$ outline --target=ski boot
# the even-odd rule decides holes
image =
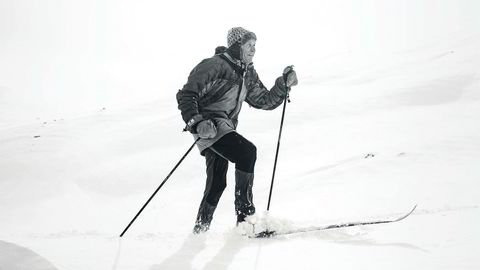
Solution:
[[[213,218],[213,214],[216,208],[216,205],[212,205],[206,202],[205,202],[201,204],[193,230],[193,234],[198,234],[203,233],[209,230],[210,224]]]

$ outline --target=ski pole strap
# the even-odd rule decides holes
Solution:
[[[196,114],[198,115],[195,115],[187,122],[185,128],[183,129],[184,133],[185,131],[189,131],[192,133],[196,133],[195,128],[196,125],[200,122],[204,120],[203,116],[200,114]]]

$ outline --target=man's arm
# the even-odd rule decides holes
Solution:
[[[199,112],[198,103],[199,99],[207,92],[207,84],[217,79],[221,71],[221,66],[216,58],[210,58],[204,60],[193,69],[190,74],[187,82],[181,90],[179,90],[176,96],[179,110],[181,111],[182,117],[187,125],[186,130],[196,133],[194,127],[200,122],[204,120],[202,116]]]
[[[269,90],[265,87],[259,78],[255,70],[254,69],[248,72],[253,72],[252,76],[252,80],[247,84],[248,93],[246,98],[246,102],[251,106],[258,109],[271,110],[276,108],[281,105],[287,94],[288,89],[285,84],[283,77],[277,78],[273,87]]]

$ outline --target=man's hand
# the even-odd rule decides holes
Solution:
[[[217,132],[217,130],[214,124],[211,120],[204,120],[197,124],[196,129],[197,132],[200,138],[204,139],[208,139],[213,138],[216,136]]]
[[[293,66],[288,66],[284,69],[283,74],[284,81],[287,87],[289,88],[298,84],[298,81],[296,73],[293,69]]]

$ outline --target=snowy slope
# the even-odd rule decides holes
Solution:
[[[256,144],[258,152],[254,193],[258,213],[277,226],[292,228],[341,222],[397,217],[418,203],[418,209],[406,220],[392,224],[349,228],[279,237],[272,239],[246,239],[236,231],[233,204],[233,169],[229,173],[229,185],[220,202],[210,231],[204,235],[192,236],[191,231],[204,185],[204,160],[194,149],[122,239],[118,236],[146,200],[193,142],[190,135],[181,132],[183,125],[176,107],[173,91],[154,95],[154,100],[126,107],[106,106],[88,112],[59,114],[17,115],[18,107],[6,98],[0,103],[3,121],[0,126],[0,269],[59,269],[63,270],[92,269],[353,269],[480,269],[480,261],[476,251],[480,236],[477,230],[480,225],[480,78],[480,32],[465,29],[431,36],[407,44],[387,44],[389,49],[379,50],[356,47],[313,55],[287,56],[293,59],[301,83],[291,93],[292,102],[288,104],[270,213],[265,214],[281,111],[260,111],[244,106],[240,119],[239,132]],[[262,58],[260,41],[256,66],[264,83],[270,85],[281,70],[279,60]],[[181,85],[186,78],[176,79],[177,74],[167,83]],[[0,94],[11,91],[0,87]]]
[[[190,232],[203,187],[203,161],[196,151],[190,155],[120,242],[116,237],[192,142],[189,135],[180,133],[182,126],[174,104],[169,100],[159,100],[134,109],[117,111],[103,110],[80,118],[50,119],[3,129],[1,133],[1,239],[32,249],[60,269],[291,269],[350,268],[371,269],[477,269],[480,265],[474,249],[480,237],[476,230],[480,222],[479,211],[480,109],[479,78],[476,68],[480,62],[480,56],[475,49],[480,46],[480,36],[471,36],[467,44],[454,42],[408,52],[399,52],[390,59],[368,64],[334,78],[335,70],[314,70],[301,66],[297,67],[299,74],[309,73],[292,93],[292,102],[288,104],[276,183],[270,214],[272,219],[292,227],[395,216],[406,211],[414,204],[420,205],[413,216],[397,224],[345,229],[260,240],[245,239],[234,231],[232,174],[210,232],[200,237],[191,236]],[[259,149],[255,193],[257,207],[261,213],[266,205],[280,111],[266,112],[245,108],[239,131],[256,143]],[[333,56],[329,61],[348,66],[355,55]],[[370,152],[375,157],[365,158]]]

